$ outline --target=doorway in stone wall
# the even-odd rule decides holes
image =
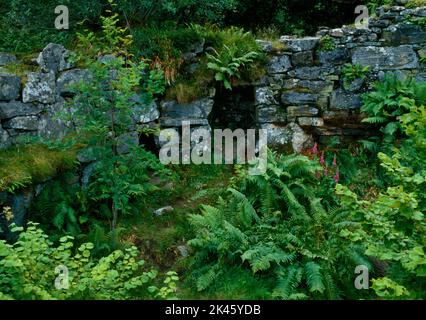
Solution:
[[[232,130],[238,129],[242,129],[244,130],[257,128],[255,101],[255,91],[253,86],[238,86],[231,90],[227,90],[222,87],[217,87],[212,111],[209,117],[209,122],[213,130],[214,129],[226,129],[228,128]]]

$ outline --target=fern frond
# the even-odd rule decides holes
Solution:
[[[311,261],[305,264],[305,273],[309,290],[312,292],[316,292],[323,293],[325,289],[324,283],[323,281],[323,277],[321,273],[321,266],[316,263],[312,261]]]

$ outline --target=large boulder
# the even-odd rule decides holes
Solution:
[[[38,73],[30,72],[28,75],[28,79],[25,85],[23,92],[23,103],[36,102],[44,104],[50,104],[56,102],[56,90],[55,75],[53,72],[45,73]]]
[[[408,45],[403,45],[396,47],[375,47],[371,46],[365,47],[360,47],[354,50],[352,57],[352,64],[356,65],[357,64],[369,67],[376,71],[381,70],[413,69],[418,68],[419,62],[416,54],[412,47]]]
[[[20,90],[21,86],[20,78],[18,76],[4,73],[0,73],[0,101],[10,101],[18,98],[20,94]]]
[[[50,43],[43,50],[39,55],[36,62],[40,65],[42,72],[53,72],[56,74],[61,71],[65,70],[70,69],[74,66],[69,60],[69,51],[65,49],[62,45]]]
[[[33,115],[37,115],[44,109],[38,105],[28,104],[16,101],[12,101],[14,102],[2,103],[0,101],[0,119],[8,119],[20,116]]]

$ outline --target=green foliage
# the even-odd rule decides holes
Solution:
[[[401,137],[401,126],[397,118],[410,112],[411,108],[415,105],[419,105],[426,104],[426,83],[417,83],[414,79],[410,78],[404,80],[400,80],[394,75],[386,75],[384,80],[375,84],[374,91],[366,94],[363,97],[364,104],[361,110],[367,114],[367,118],[363,119],[363,122],[379,125],[383,136],[383,140],[385,144],[391,143],[397,138]]]
[[[408,138],[401,142],[400,148],[393,148],[390,156],[380,152],[378,156],[381,164],[388,174],[389,180],[389,186],[374,199],[368,200],[359,200],[356,194],[341,185],[337,186],[337,193],[341,196],[344,209],[358,219],[364,228],[344,234],[352,239],[356,238],[367,244],[366,254],[391,263],[386,278],[375,280],[373,288],[379,296],[389,298],[410,298],[421,299],[425,297],[426,291],[426,257],[424,251],[424,237],[426,233],[426,225],[424,217],[426,210],[426,198],[424,192],[426,185],[426,132],[425,128],[426,118],[426,111],[425,107],[412,106],[410,111],[399,118],[400,125]]]
[[[17,52],[36,52],[40,50],[50,42],[58,43],[68,45],[72,43],[79,28],[77,23],[84,20],[93,22],[99,18],[102,8],[99,0],[95,0],[88,3],[83,0],[65,0],[60,3],[54,0],[46,0],[39,2],[20,0],[4,0],[0,7],[0,51]],[[70,14],[70,30],[57,30],[54,26],[55,19],[58,15],[54,12],[56,7],[61,4],[65,5],[69,8]]]
[[[320,39],[320,42],[318,50],[321,51],[331,51],[335,49],[336,47],[336,45],[332,37],[331,37],[327,35]]]
[[[74,249],[73,238],[66,236],[61,238],[59,245],[55,246],[48,240],[48,236],[39,229],[37,224],[30,222],[26,231],[16,227],[14,231],[20,233],[17,242],[13,244],[8,244],[4,241],[0,241],[0,296],[13,299],[34,299],[38,300],[63,299],[124,299],[149,298],[157,297],[166,299],[174,295],[178,278],[174,273],[168,273],[163,285],[160,289],[155,286],[155,280],[158,274],[156,270],[143,271],[144,260],[137,260],[138,250],[134,247],[121,251],[116,251],[111,254],[100,259],[93,259],[91,252],[95,246],[90,243],[86,243]],[[63,266],[68,269],[68,279],[59,283],[64,286],[68,285],[67,289],[56,288],[55,281],[59,275],[57,268]],[[154,296],[155,291],[162,293]],[[60,277],[67,277],[63,273]]]
[[[344,240],[340,235],[341,230],[358,227],[347,219],[347,214],[340,214],[335,210],[323,207],[320,199],[315,197],[315,191],[318,180],[314,177],[320,165],[303,156],[280,156],[269,154],[267,173],[261,176],[245,176],[241,183],[241,190],[229,189],[230,197],[225,200],[220,198],[217,206],[203,206],[201,215],[191,215],[190,219],[197,231],[197,237],[188,242],[195,249],[194,268],[197,290],[202,291],[217,288],[222,275],[227,273],[230,268],[251,269],[253,278],[264,277],[263,283],[268,285],[268,298],[291,299],[357,297],[351,279],[355,266],[359,264],[369,264],[362,255],[362,246],[354,246],[350,240]],[[240,280],[235,276],[235,283]]]
[[[75,95],[68,105],[73,111],[69,119],[79,124],[80,140],[87,146],[86,150],[97,160],[95,165],[93,178],[88,190],[88,196],[92,201],[100,203],[107,203],[112,213],[112,229],[116,229],[118,213],[128,213],[130,209],[130,201],[135,198],[142,198],[157,189],[149,182],[149,170],[156,171],[161,171],[162,167],[154,155],[148,153],[138,146],[138,133],[135,128],[132,136],[128,130],[134,125],[132,120],[133,110],[139,104],[148,105],[155,94],[162,93],[164,89],[164,81],[161,73],[150,70],[145,62],[135,63],[131,61],[123,48],[127,43],[126,30],[117,26],[117,15],[113,14],[110,18],[103,18],[103,36],[98,40],[91,34],[80,36],[81,46],[100,49],[102,53],[109,53],[108,58],[101,60],[85,60],[93,77],[91,81],[81,82],[75,85],[74,89]],[[83,56],[93,59],[93,55],[88,56],[83,53],[79,57]],[[136,93],[138,99],[134,98]]]
[[[405,6],[408,8],[413,8],[417,7],[426,6],[426,0],[411,0],[410,2],[409,0]]]
[[[344,81],[344,88],[348,88],[353,81],[357,79],[365,79],[370,69],[368,66],[354,65],[350,64],[346,64],[342,70],[343,77]]]
[[[422,28],[426,29],[426,19],[425,17],[419,18],[414,18],[410,17],[410,18],[406,20],[407,23],[421,26]]]
[[[374,12],[378,7],[383,6],[388,6],[392,5],[393,1],[394,0],[368,0],[366,5],[369,9],[370,12]]]
[[[235,48],[230,48],[225,45],[221,53],[215,51],[215,56],[211,55],[208,55],[209,62],[207,67],[215,72],[215,79],[223,84],[226,89],[232,90],[232,83],[234,79],[240,79],[241,75],[240,73],[242,68],[245,68],[254,62],[255,59],[259,57],[259,52],[248,52],[241,56],[238,56]]]
[[[200,26],[192,26],[198,33],[206,39],[206,44],[210,45],[215,48],[214,54],[207,54],[208,61],[207,68],[215,72],[215,79],[223,84],[226,89],[231,90],[233,82],[238,79],[245,78],[250,71],[256,68],[257,64],[265,61],[265,57],[260,51],[260,49],[251,33],[237,28],[231,28],[223,30],[218,30],[214,27],[210,28],[204,28]]]
[[[32,209],[35,213],[31,219],[37,217],[37,221],[41,223],[46,228],[54,230],[49,230],[49,235],[58,234],[57,238],[64,234],[75,236],[79,236],[82,232],[81,227],[88,223],[90,216],[88,213],[88,200],[85,193],[81,189],[78,183],[70,184],[71,181],[76,179],[74,173],[66,173],[62,179],[56,179],[46,185],[41,193],[37,198]]]

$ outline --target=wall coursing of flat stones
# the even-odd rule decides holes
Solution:
[[[370,132],[360,121],[361,94],[372,89],[373,82],[382,79],[388,72],[403,77],[412,76],[421,81],[426,80],[426,64],[421,62],[426,55],[426,29],[411,23],[407,20],[426,17],[426,7],[410,9],[400,6],[377,9],[376,17],[371,19],[368,30],[346,26],[336,29],[323,28],[313,37],[298,38],[283,36],[279,41],[285,46],[281,53],[274,52],[272,42],[258,40],[259,45],[270,57],[270,62],[266,67],[267,75],[257,82],[248,84],[253,87],[255,127],[268,129],[268,144],[273,147],[290,146],[298,152],[317,140],[324,141],[330,136],[348,137],[363,137]],[[49,44],[36,59],[40,71],[27,73],[25,83],[23,77],[5,72],[4,65],[19,62],[14,55],[0,53],[0,148],[14,145],[19,137],[30,135],[48,138],[62,136],[74,128],[71,124],[57,120],[52,116],[59,111],[63,111],[65,100],[72,95],[68,85],[91,77],[87,70],[78,69],[68,60],[69,52],[58,44]],[[163,101],[134,107],[134,124],[145,125],[158,125],[163,128],[181,127],[182,120],[189,120],[194,127],[210,127],[209,117],[215,103],[215,90],[213,87],[208,96],[188,104],[180,104],[175,101]],[[343,86],[342,68],[346,63],[368,66],[371,71],[365,79],[357,79],[348,86]],[[193,60],[206,49],[203,43],[194,45],[194,50],[184,55]],[[326,51],[321,50],[321,39],[326,36],[334,42],[334,49]]]

